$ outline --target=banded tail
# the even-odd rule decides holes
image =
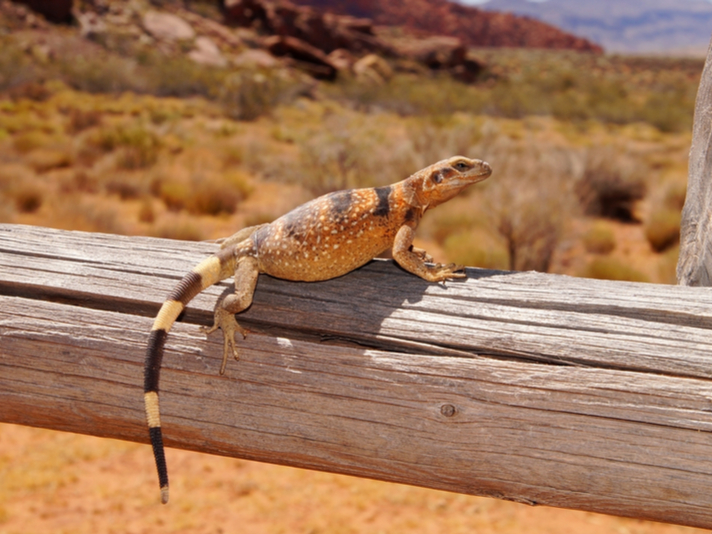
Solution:
[[[158,395],[160,370],[166,341],[169,330],[190,301],[203,290],[233,274],[236,259],[234,247],[228,247],[201,262],[179,282],[163,304],[156,317],[149,338],[145,361],[144,380],[144,395],[145,409],[151,442],[159,479],[162,503],[168,503],[169,488],[166,462],[161,430]]]

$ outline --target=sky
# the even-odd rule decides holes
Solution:
[[[458,0],[459,2],[460,3],[468,5],[476,5],[485,3],[489,1],[490,0]],[[530,0],[528,1],[538,2],[547,1],[545,0]]]

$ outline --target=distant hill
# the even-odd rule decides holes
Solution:
[[[601,48],[591,41],[560,29],[550,24],[526,17],[516,16],[509,13],[495,13],[445,0],[400,0],[396,1],[374,0],[292,0],[297,4],[311,6],[323,11],[372,19],[376,24],[390,26],[400,26],[409,29],[437,35],[447,35],[459,38],[470,47],[515,47],[569,49],[600,52]]]
[[[484,9],[499,12],[505,11],[530,16],[601,44],[607,51],[635,53],[687,53],[702,56],[706,51],[712,32],[712,3],[702,0],[638,0],[634,1],[608,0],[597,0],[593,2],[583,2],[568,0],[550,0],[543,2],[532,2],[524,0],[492,0],[479,6]]]

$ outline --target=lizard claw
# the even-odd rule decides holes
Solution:
[[[444,281],[457,278],[466,278],[467,276],[464,271],[465,267],[454,263],[447,264],[449,265],[437,264],[435,265],[432,273],[436,281]]]
[[[215,317],[213,326],[209,328],[204,326],[200,329],[207,335],[220,328],[223,332],[224,347],[223,354],[223,358],[219,374],[223,375],[225,371],[229,352],[232,352],[233,357],[239,361],[239,356],[235,339],[235,335],[239,332],[246,339],[247,332],[244,328],[240,327],[235,318],[234,314],[227,311],[219,307],[215,312]]]

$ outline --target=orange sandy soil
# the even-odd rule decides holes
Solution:
[[[53,533],[222,533],[237,532],[255,534],[303,533],[307,534],[394,533],[435,533],[660,534],[693,534],[702,530],[574,511],[537,507],[425,489],[169,449],[167,453],[172,476],[171,503],[161,506],[149,446],[12,425],[0,425],[0,534]]]

